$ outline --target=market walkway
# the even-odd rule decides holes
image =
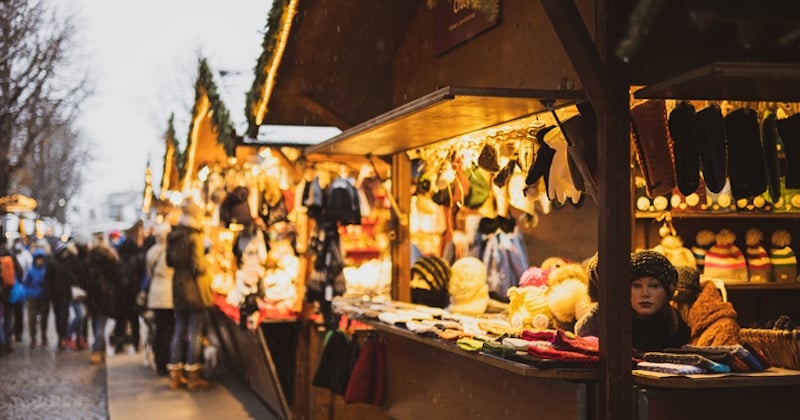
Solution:
[[[49,335],[50,345],[46,348],[29,349],[26,332],[24,341],[14,345],[15,351],[0,358],[0,419],[109,419],[116,420],[139,419],[155,420],[168,419],[271,419],[275,417],[256,396],[242,385],[237,379],[222,369],[213,375],[213,387],[202,392],[175,391],[169,390],[167,377],[158,377],[153,370],[145,365],[142,353],[108,356],[106,366],[91,366],[88,352],[60,352],[55,349],[55,334],[52,328]]]

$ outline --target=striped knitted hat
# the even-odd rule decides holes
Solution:
[[[744,282],[748,281],[748,274],[746,261],[742,252],[734,243],[736,237],[734,233],[726,229],[723,229],[716,234],[716,243],[706,252],[704,260],[704,274],[714,278],[719,278],[726,281],[739,282]]]
[[[449,264],[441,258],[434,256],[425,256],[416,261],[411,268],[411,302],[425,305],[442,308],[446,307],[449,303],[448,284],[450,278],[451,272]]]
[[[713,231],[709,230],[699,230],[695,239],[696,245],[692,246],[691,250],[695,257],[697,268],[700,273],[704,273],[704,263],[706,252],[714,245],[715,239],[715,235]]]
[[[791,240],[791,235],[788,231],[782,230],[776,230],[772,235],[771,239],[772,247],[770,250],[770,258],[773,270],[775,281],[792,282],[796,281],[797,273],[797,259],[795,254],[790,246]]]
[[[749,275],[750,282],[766,282],[771,280],[772,265],[768,254],[762,245],[763,234],[760,230],[753,228],[746,231],[746,244],[745,255],[747,263]]]

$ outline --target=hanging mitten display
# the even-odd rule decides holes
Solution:
[[[750,282],[766,282],[771,281],[771,261],[768,254],[762,245],[763,238],[763,234],[759,229],[751,228],[746,233],[745,237],[746,247],[745,253],[748,269]]]
[[[797,259],[795,254],[790,245],[792,240],[791,235],[787,230],[776,230],[771,237],[771,241],[770,258],[773,270],[774,280],[780,282],[792,282],[796,281],[797,273]]]
[[[768,112],[765,117],[762,123],[762,142],[765,161],[767,180],[767,187],[770,199],[773,204],[780,199],[780,178],[778,134],[776,123],[776,115],[772,112]]]
[[[548,132],[552,130],[554,126],[541,128],[536,134],[538,149],[534,163],[529,169],[526,179],[526,185],[534,185],[540,178],[544,178],[545,187],[549,188],[549,172],[555,152],[544,140]]]
[[[776,126],[784,147],[786,161],[785,184],[786,188],[793,189],[800,188],[800,114],[795,114],[790,117],[776,121]]]

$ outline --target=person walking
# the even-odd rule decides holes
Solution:
[[[142,247],[144,238],[143,224],[140,219],[130,229],[126,230],[116,247],[120,260],[120,274],[117,287],[118,309],[118,316],[113,330],[111,334],[111,340],[115,347],[115,352],[119,354],[123,351],[125,344],[131,344],[138,353],[140,341],[139,311],[136,302],[145,272],[145,260],[144,251]]]
[[[45,278],[48,296],[52,304],[58,338],[57,350],[66,350],[69,338],[68,334],[70,315],[70,306],[72,299],[72,285],[76,283],[77,257],[78,251],[74,244],[58,240],[52,248],[52,254],[48,262]]]
[[[154,236],[155,244],[151,246],[146,255],[146,271],[150,280],[147,292],[146,307],[154,313],[154,332],[151,344],[155,360],[156,371],[160,375],[166,375],[169,360],[170,342],[173,334],[175,321],[173,309],[173,281],[174,269],[166,264],[166,246],[167,236],[172,227],[167,223],[162,223],[156,227]]]
[[[20,238],[15,238],[12,246],[11,253],[14,257],[19,265],[21,272],[17,278],[22,281],[33,263],[33,258],[31,253],[25,245],[24,241]],[[14,338],[16,342],[22,342],[23,326],[23,321],[24,305],[25,301],[23,300],[18,304],[13,306],[14,313],[13,330]]]
[[[23,282],[25,289],[27,299],[28,311],[28,322],[30,342],[30,349],[37,348],[37,328],[40,329],[42,347],[48,346],[47,333],[49,310],[49,299],[47,295],[46,281],[47,257],[44,249],[36,249],[33,254],[33,265],[28,272]]]
[[[105,332],[107,320],[116,316],[116,283],[120,272],[119,257],[114,249],[100,242],[88,251],[87,271],[84,286],[87,295],[86,302],[90,313],[93,336],[93,342],[91,346],[91,364],[101,364],[105,362],[106,348],[106,341]]]
[[[184,384],[189,390],[206,388],[210,385],[201,375],[201,366],[202,340],[205,324],[204,309],[213,305],[213,293],[210,288],[211,276],[207,269],[207,264],[204,252],[202,219],[204,211],[191,200],[186,200],[181,207],[182,213],[179,223],[167,237],[166,263],[174,269],[173,282],[173,302],[175,317],[175,328],[171,339],[168,369],[170,377],[170,387],[175,390]]]

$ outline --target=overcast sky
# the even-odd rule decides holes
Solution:
[[[95,94],[83,107],[82,130],[92,145],[95,160],[88,173],[81,200],[70,204],[82,207],[93,205],[112,192],[143,191],[146,162],[149,158],[159,181],[164,151],[163,136],[170,111],[176,114],[176,131],[181,142],[185,141],[194,94],[194,80],[199,56],[207,57],[212,71],[227,70],[245,71],[251,75],[261,49],[261,43],[272,0],[141,0],[133,1],[77,0],[72,4],[79,33],[79,47],[94,80]],[[243,96],[240,103],[226,104],[230,111],[243,113],[244,100]]]

